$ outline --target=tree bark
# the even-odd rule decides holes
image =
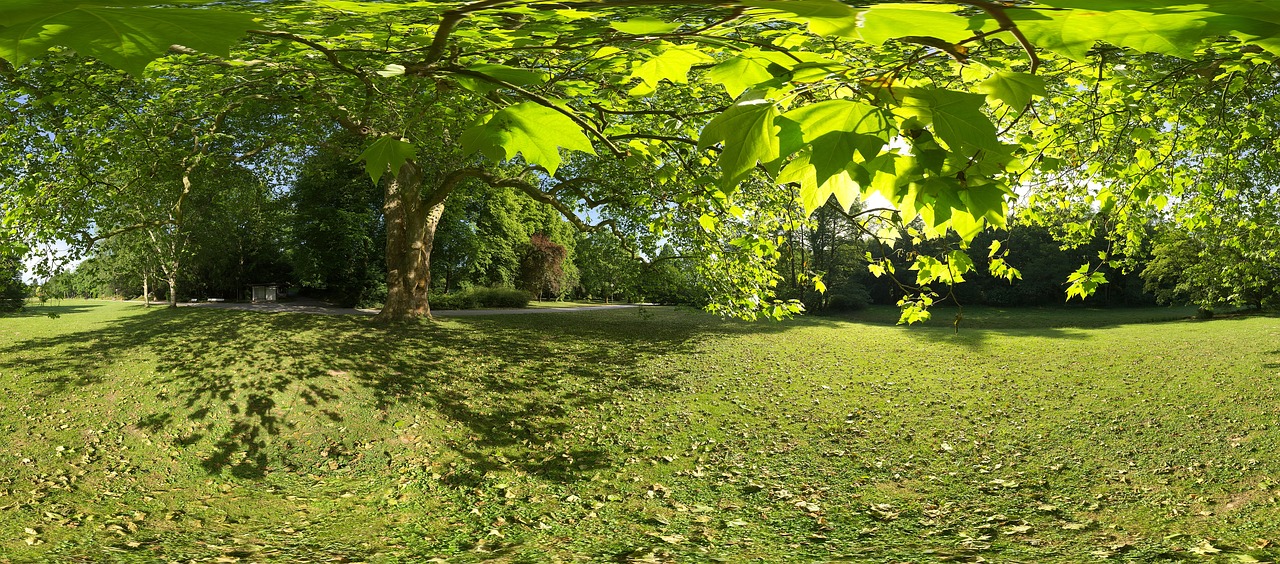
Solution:
[[[166,278],[169,286],[168,291],[168,308],[177,308],[177,278],[176,274],[171,274]]]
[[[430,281],[430,258],[437,226],[444,210],[444,201],[430,202],[423,199],[423,171],[416,163],[410,161],[405,163],[395,177],[387,184],[383,208],[387,230],[386,256],[387,264],[387,297],[382,310],[375,318],[375,322],[390,323],[411,321],[422,317],[431,318],[428,296]]]
[[[150,300],[149,285],[149,276],[144,269],[142,279],[143,277],[143,288],[144,308],[151,308]]]

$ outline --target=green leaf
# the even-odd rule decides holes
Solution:
[[[1072,297],[1079,297],[1083,299],[1093,294],[1100,285],[1107,282],[1104,274],[1100,272],[1089,273],[1091,264],[1087,263],[1068,276],[1067,300],[1069,301]]]
[[[976,91],[987,95],[988,99],[997,100],[1013,108],[1021,109],[1027,107],[1031,102],[1034,96],[1047,97],[1045,82],[1043,78],[1025,73],[998,70],[995,74],[975,87]]]
[[[871,43],[881,44],[888,40],[909,36],[923,36],[936,38],[952,44],[970,37],[985,27],[994,29],[994,23],[989,18],[961,16],[955,13],[957,7],[948,5],[910,4],[876,4],[862,14],[862,26],[858,31],[859,38]]]
[[[366,170],[375,184],[379,181],[382,175],[389,169],[393,175],[397,174],[402,166],[410,159],[416,157],[416,149],[414,145],[397,137],[383,136],[374,141],[358,158],[364,161]]]
[[[815,168],[816,182],[822,183],[835,174],[848,171],[850,165],[855,164],[855,155],[860,154],[864,161],[875,157],[885,144],[884,140],[873,136],[847,132],[832,132],[815,139],[812,145],[811,162]],[[843,205],[846,200],[837,194]]]
[[[550,175],[554,175],[561,161],[559,148],[574,150],[595,154],[594,148],[582,129],[572,119],[556,110],[533,102],[528,101],[500,110],[484,123],[465,130],[460,139],[464,152],[469,154],[477,151],[494,160],[507,160],[520,153],[526,162],[544,167]]]
[[[641,79],[643,83],[651,88],[656,88],[662,80],[667,80],[675,84],[683,84],[688,82],[688,73],[693,65],[714,62],[713,58],[695,45],[684,45],[674,46],[665,42],[657,54],[634,68],[631,77]]]
[[[1069,0],[1050,0],[1039,3],[1068,10],[1008,10],[1009,14],[1024,34],[1033,44],[1079,61],[1087,60],[1089,51],[1099,41],[1144,52],[1152,52],[1190,58],[1203,39],[1217,35],[1219,31],[1209,27],[1205,20],[1210,14],[1193,10],[1187,5],[1170,7],[1167,2],[1123,0],[1103,4],[1092,1]],[[1146,9],[1141,11],[1132,8]]]
[[[1004,198],[1011,193],[1007,189],[998,184],[970,185],[966,188],[958,191],[958,196],[965,210],[969,212],[975,218],[981,218],[993,226],[1002,227],[1006,224],[1008,208]]]
[[[773,63],[764,57],[752,56],[745,52],[725,60],[708,70],[706,76],[708,80],[724,87],[728,95],[735,98],[747,90],[757,85],[775,78],[774,74],[768,69]]]
[[[963,250],[953,250],[948,253],[948,262],[951,271],[957,277],[955,281],[960,281],[959,277],[973,270],[975,265],[970,257]]]
[[[859,16],[861,12],[835,0],[744,0],[741,4],[784,14],[781,19],[806,24],[812,33],[821,36],[835,36],[849,38],[858,38]]]
[[[719,220],[713,216],[708,214],[704,214],[699,217],[699,224],[706,232],[710,233],[715,231],[718,224]]]
[[[811,151],[804,151],[791,160],[781,171],[777,179],[780,184],[799,183],[801,201],[806,213],[810,214],[818,208],[826,204],[832,195],[835,195],[841,206],[847,210],[860,198],[861,182],[854,179],[850,171],[856,171],[862,177],[868,176],[867,172],[854,163],[847,163],[847,167],[818,181],[816,168],[811,162]]]
[[[850,132],[878,138],[882,144],[895,134],[893,127],[884,112],[877,108],[860,102],[845,100],[829,100],[791,110],[785,113],[779,121],[782,131],[783,144],[781,148],[784,155],[790,154],[824,136],[834,132]],[[863,139],[858,146],[868,148],[874,143],[868,139]],[[880,149],[877,148],[869,154],[863,153],[865,159],[873,158]]]
[[[402,65],[396,64],[388,64],[381,70],[377,71],[377,75],[384,77],[400,76],[405,74],[407,68]]]
[[[0,11],[0,22],[6,22],[0,30],[0,56],[19,66],[56,46],[65,46],[138,76],[151,61],[168,53],[170,46],[176,44],[221,56],[228,56],[230,47],[241,39],[246,31],[255,25],[251,15],[221,10],[129,7],[140,2],[33,2],[19,1],[7,3]]]
[[[477,72],[504,82],[521,86],[540,84],[544,83],[550,76],[545,72],[513,67],[497,64],[473,64],[466,67],[470,71]]]
[[[377,15],[410,9],[421,5],[420,3],[393,3],[340,0],[315,0],[315,4],[324,7],[354,14]]]
[[[985,100],[985,95],[941,89],[912,88],[905,89],[902,109],[907,115],[920,118],[924,123],[932,123],[936,135],[951,151],[962,151],[967,148],[998,152],[1004,151],[1004,145],[998,141],[996,127],[982,111]]]
[[[719,158],[719,165],[723,173],[721,187],[728,188],[733,187],[748,176],[757,163],[776,163],[780,161],[779,142],[775,121],[779,114],[773,101],[758,99],[740,101],[721,113],[705,126],[698,140],[698,149],[705,149],[718,143],[722,144],[722,152]]]
[[[620,32],[635,35],[653,35],[670,33],[677,29],[682,25],[678,22],[670,22],[648,17],[641,17],[625,21],[617,22],[613,22],[609,25]]]

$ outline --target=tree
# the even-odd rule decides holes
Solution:
[[[552,242],[565,248],[564,270],[566,283],[577,278],[574,263],[575,230],[550,206],[532,199],[511,188],[477,184],[464,191],[455,192],[439,223],[433,254],[432,292],[443,293],[470,286],[511,287],[519,286],[522,264],[532,236],[540,232]]]
[[[1156,240],[1151,259],[1141,273],[1146,283],[1145,289],[1151,292],[1163,303],[1190,303],[1199,307],[1202,316],[1211,315],[1213,311],[1225,307],[1248,307],[1259,308],[1280,303],[1280,265],[1274,261],[1258,260],[1257,256],[1242,251],[1239,246],[1223,243],[1224,239],[1196,237],[1175,227],[1167,227]]]
[[[187,219],[183,229],[189,238],[188,267],[183,285],[192,297],[236,299],[245,295],[248,285],[258,283],[285,283],[292,279],[292,273],[284,252],[287,229],[285,223],[286,203],[254,172],[242,166],[233,165],[213,170],[217,179],[197,179],[207,183],[205,189],[194,191],[190,197],[189,208],[193,213]]]
[[[272,122],[273,113],[255,96],[240,97],[240,87],[226,84],[209,68],[188,68],[178,63],[161,76],[131,77],[97,63],[66,54],[49,57],[20,76],[11,72],[3,77],[13,126],[4,132],[6,142],[27,151],[7,154],[8,165],[17,171],[6,194],[11,200],[7,213],[26,230],[23,235],[32,242],[62,241],[83,257],[96,243],[129,233],[142,233],[159,275],[166,282],[170,307],[176,306],[185,269],[193,254],[192,238],[200,229],[198,223],[240,188],[256,182],[241,164],[260,155],[276,142],[253,134]],[[267,170],[269,159],[254,165]]]
[[[1214,2],[1169,6],[1136,1],[1044,0],[1034,5],[959,0],[953,5],[882,3],[857,8],[831,0],[660,1],[642,8],[608,3],[546,4],[522,1],[482,0],[465,4],[351,2],[280,7],[268,3],[150,12],[145,24],[133,2],[99,1],[1,12],[4,21],[53,23],[4,27],[1,56],[19,65],[59,44],[136,72],[175,42],[213,54],[193,61],[223,65],[245,83],[293,89],[295,106],[314,132],[341,126],[368,141],[362,157],[376,183],[385,176],[383,209],[388,228],[388,300],[380,319],[396,320],[429,314],[430,257],[437,225],[450,195],[474,181],[521,190],[589,229],[584,208],[618,209],[645,197],[667,202],[670,214],[685,206],[720,249],[703,240],[703,271],[726,312],[794,311],[773,300],[778,244],[754,226],[782,223],[776,184],[798,185],[806,212],[835,196],[844,207],[875,192],[897,210],[881,218],[905,225],[920,217],[923,238],[956,233],[960,244],[917,269],[920,284],[952,280],[973,264],[966,247],[982,229],[1005,227],[1016,187],[1034,186],[1030,204],[1077,201],[1107,207],[1107,228],[1116,242],[1136,238],[1150,209],[1199,198],[1196,175],[1210,128],[1224,132],[1212,148],[1249,133],[1253,114],[1272,112],[1265,76],[1271,76],[1280,32],[1273,9],[1250,2]],[[673,193],[654,184],[637,194],[595,176],[562,174],[560,149],[611,156],[632,166],[692,176],[698,189]],[[1087,264],[1068,288],[1069,295],[1085,295],[1099,283],[1102,272]],[[172,23],[198,17],[205,29],[185,38]],[[140,33],[111,36],[109,22],[129,21]],[[1219,98],[1248,111],[1214,111]],[[1242,97],[1266,100],[1261,106],[1235,103]]]
[[[339,138],[328,144],[319,145],[304,163],[288,194],[291,229],[290,258],[295,272],[302,286],[323,291],[328,298],[343,307],[367,306],[381,302],[385,293],[384,227],[380,215],[381,193],[360,167],[349,159],[341,146],[352,140]]]
[[[579,282],[580,292],[584,297],[602,299],[612,301],[620,298],[629,301],[638,297],[638,278],[643,264],[624,249],[618,238],[609,233],[598,232],[579,233],[576,245],[577,254],[575,261],[580,273]]]
[[[22,280],[22,265],[20,260],[9,254],[0,254],[0,313],[12,313],[20,310],[24,307],[27,294],[27,286]]]
[[[540,300],[545,294],[557,299],[565,288],[565,261],[568,255],[565,247],[554,242],[544,233],[536,233],[531,236],[521,261],[520,276],[521,286]]]

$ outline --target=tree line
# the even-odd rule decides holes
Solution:
[[[192,277],[202,239],[251,231],[252,218],[215,226],[200,199],[225,182],[284,186],[315,153],[352,138],[342,160],[359,162],[378,191],[386,295],[380,322],[429,316],[432,289],[552,264],[575,266],[569,247],[548,231],[539,258],[522,266],[496,259],[485,273],[463,272],[436,238],[466,240],[466,233],[442,233],[492,191],[518,194],[552,210],[581,232],[614,234],[626,253],[653,269],[681,260],[714,311],[747,317],[789,315],[840,276],[813,268],[805,258],[828,254],[801,246],[806,223],[833,198],[847,215],[858,201],[885,201],[865,214],[867,234],[899,250],[866,256],[868,270],[898,288],[904,323],[919,320],[980,268],[1005,281],[1027,275],[1015,265],[1010,227],[1042,227],[1070,249],[1104,237],[1106,247],[1066,274],[1065,296],[1087,298],[1134,269],[1147,251],[1163,254],[1152,274],[1173,298],[1211,303],[1256,302],[1273,279],[1277,254],[1275,125],[1280,21],[1249,3],[1211,2],[1174,7],[1092,0],[843,3],[835,0],[664,0],[648,5],[481,0],[465,3],[224,3],[161,8],[130,0],[0,7],[0,63],[4,237],[11,253],[58,241],[85,255],[112,239],[156,259],[136,267],[174,300],[258,267],[250,258]],[[504,220],[491,218],[474,232],[503,241]],[[1210,267],[1181,269],[1189,256]],[[980,235],[1003,246],[980,247]],[[1200,271],[1193,283],[1176,277]]]

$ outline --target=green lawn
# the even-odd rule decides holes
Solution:
[[[618,561],[1047,561],[1195,559],[1203,552],[1231,562],[1280,558],[1280,400],[1280,317],[1258,316],[1191,322],[1182,310],[967,310],[956,334],[944,309],[932,327],[893,327],[894,311],[874,310],[849,319],[810,318],[784,323],[740,323],[670,308],[462,318],[384,331],[356,318],[186,308],[145,310],[137,304],[64,301],[0,323],[0,561],[404,561],[549,561],[582,558]]]

